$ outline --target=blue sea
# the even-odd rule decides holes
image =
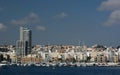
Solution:
[[[24,66],[26,67],[22,66],[4,66],[0,68],[0,75],[119,75],[120,73],[120,67],[107,67],[101,66],[103,67],[96,66],[82,67],[72,67],[68,66],[64,67],[56,67],[58,66],[54,67],[50,67],[36,66]]]

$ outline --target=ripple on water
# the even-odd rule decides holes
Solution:
[[[92,67],[47,67],[43,66],[45,67],[32,66],[28,66],[24,67],[22,66],[16,67],[18,66],[14,67],[10,66],[11,67],[4,67],[0,68],[0,75],[116,75],[120,74],[120,67],[96,67],[90,66]]]

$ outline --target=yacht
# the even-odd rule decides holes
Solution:
[[[0,63],[0,67],[7,65],[8,65],[8,62],[7,61],[3,61]]]

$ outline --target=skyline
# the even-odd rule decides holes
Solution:
[[[120,29],[119,31],[120,23],[120,0],[91,0],[93,1],[85,0],[62,0],[58,1],[54,0],[48,1],[50,0],[35,0],[37,1],[27,0],[26,1],[22,0],[18,1],[14,0],[8,1],[10,0],[3,1],[5,0],[1,0],[0,3],[0,35],[2,35],[0,38],[0,42],[1,46],[3,43],[10,44],[14,44],[15,46],[16,40],[20,39],[19,38],[19,27],[22,26],[29,28],[32,32],[32,41],[33,45],[38,44],[51,44],[62,45],[60,44],[67,45],[71,44],[75,45],[79,45],[79,41],[80,42],[82,42],[80,44],[84,44],[90,46],[96,44],[100,44],[110,46],[118,46],[120,43],[120,34],[119,36]]]

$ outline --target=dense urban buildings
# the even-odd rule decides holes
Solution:
[[[79,46],[81,45],[76,46],[72,45],[36,45],[32,47],[32,31],[26,28],[22,27],[20,27],[20,39],[16,42],[16,46],[11,45],[9,46],[5,45],[0,47],[0,63],[2,63],[4,61],[11,63],[24,64],[35,64],[46,63],[50,65],[52,63],[53,66],[53,63],[56,64],[60,63],[65,64],[71,64],[69,65],[77,64],[79,67],[79,65],[84,63],[95,64],[95,63],[98,64],[106,65],[116,64],[118,65],[120,62],[120,46],[116,47],[118,48],[104,46],[102,45],[95,45],[91,47],[87,47],[86,45]]]

